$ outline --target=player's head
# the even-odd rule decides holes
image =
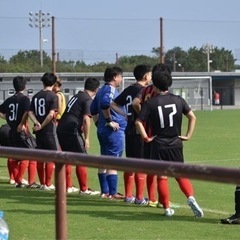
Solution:
[[[56,83],[57,79],[57,76],[53,73],[46,73],[42,76],[41,81],[43,82],[44,86],[52,86]]]
[[[147,76],[145,75],[149,75],[151,78],[151,67],[149,65],[143,64],[139,64],[141,65],[137,65],[134,69],[133,74],[136,80],[136,81],[140,81],[145,80],[143,79]]]
[[[55,92],[60,91],[62,84],[62,82],[60,78],[57,78],[57,80],[53,86],[53,90],[52,88],[53,92]]]
[[[155,71],[153,74],[152,78],[153,84],[153,85],[161,91],[167,91],[168,89],[172,84],[172,77],[170,73],[168,72],[170,71]]]
[[[13,86],[16,92],[23,91],[26,87],[26,79],[24,77],[20,76],[16,76],[13,80]]]
[[[108,83],[114,80],[114,78],[120,75],[122,76],[123,72],[122,69],[116,66],[112,67],[107,67],[104,73],[104,80],[107,84]]]
[[[100,81],[99,80],[95,78],[90,77],[85,80],[84,89],[87,90],[94,92],[95,91],[99,88],[100,84]]]
[[[152,74],[153,76],[154,72],[158,71],[165,72],[169,72],[167,73],[171,74],[171,71],[168,65],[161,63],[154,65],[152,69]]]

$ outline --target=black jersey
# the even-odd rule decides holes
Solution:
[[[17,128],[20,123],[21,123],[24,113],[29,111],[30,104],[30,100],[27,96],[20,92],[18,93],[17,93],[5,100],[3,104],[1,105],[0,110],[2,113],[6,114],[6,120],[8,124],[13,131],[17,131]]]
[[[158,142],[163,148],[167,148],[182,147],[182,141],[177,137],[181,134],[182,114],[186,115],[191,109],[183,98],[179,96],[169,93],[165,95],[161,95],[159,94],[143,103],[142,109],[138,116],[138,120],[142,121],[146,121],[148,119],[151,123],[153,134],[155,136],[158,136],[153,140]]]
[[[51,110],[57,111],[58,107],[58,98],[55,93],[49,90],[41,90],[33,96],[31,101],[30,110],[34,113],[36,118],[41,125]],[[53,134],[56,130],[56,126],[55,119],[52,119],[52,121],[42,129],[36,132],[36,134]]]
[[[126,108],[128,119],[127,126],[125,132],[127,133],[132,132],[136,132],[135,129],[135,123],[136,117],[137,115],[132,106],[132,102],[139,92],[145,87],[137,83],[135,83],[124,89],[124,91],[116,98],[114,100],[115,103],[123,107],[124,105]]]
[[[82,134],[83,116],[87,115],[91,116],[90,110],[90,106],[92,102],[92,99],[88,93],[84,91],[79,91],[78,93],[71,98],[67,104],[66,108],[60,120],[57,128],[57,132],[59,133],[74,134],[78,133]]]

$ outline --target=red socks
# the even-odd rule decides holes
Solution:
[[[78,180],[79,186],[81,191],[85,191],[88,190],[87,182],[88,180],[87,168],[84,166],[76,166],[76,173]]]

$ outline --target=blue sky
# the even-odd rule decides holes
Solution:
[[[199,48],[206,43],[232,51],[236,58],[240,58],[240,0],[228,0],[227,2],[223,0],[214,1],[204,0],[200,1],[186,0],[174,0],[170,1],[152,0],[145,1],[133,0],[123,0],[119,1],[109,0],[90,0],[86,1],[74,0],[0,0],[0,26],[1,30],[0,53],[6,57],[16,50],[28,50],[35,49],[39,50],[39,28],[34,29],[29,27],[29,11],[34,13],[41,10],[45,13],[48,12],[56,18],[55,26],[56,34],[56,47],[60,54],[60,58],[64,59],[83,60],[87,62],[114,61],[117,52],[118,56],[129,55],[151,55],[151,51],[153,47],[159,47],[160,43],[160,25],[159,20],[161,16],[164,20],[163,22],[164,30],[164,47],[166,51],[174,47],[178,46],[185,50],[195,46]],[[49,40],[43,44],[44,50],[51,51],[51,28],[43,28],[43,38]]]

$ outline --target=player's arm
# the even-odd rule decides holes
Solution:
[[[148,136],[144,127],[143,122],[142,124],[141,120],[137,119],[135,122],[135,125],[137,130],[141,136],[144,141],[147,142],[147,143],[152,141],[156,136],[148,137]]]
[[[92,115],[92,118],[95,125],[96,127],[98,124],[98,117],[99,115],[97,113],[96,115]]]
[[[103,115],[106,120],[106,125],[110,127],[115,131],[119,130],[119,128],[120,128],[118,123],[113,121],[111,117],[110,108],[110,107],[106,109],[102,109],[102,111]]]
[[[135,97],[133,100],[132,105],[133,108],[137,114],[141,111],[141,99],[139,97]]]
[[[90,138],[89,140],[90,134],[91,118],[89,115],[84,115],[83,118],[83,132],[85,140],[85,146],[86,150],[89,149],[90,145]]]
[[[48,114],[44,120],[41,125],[41,129],[48,125],[52,120],[54,118],[56,111],[54,110],[50,110]]]
[[[192,110],[191,110],[185,115],[188,119],[188,124],[187,131],[185,136],[179,136],[180,139],[184,141],[188,141],[191,137],[194,131],[196,122],[196,117]]]
[[[62,106],[62,95],[59,93],[56,94],[58,98],[58,112],[61,112]],[[56,111],[55,113],[57,113]]]
[[[29,111],[28,114],[30,118],[34,125],[34,132],[35,130],[36,129],[40,130],[41,129],[41,125],[36,118],[36,117],[33,111]]]
[[[18,132],[25,131],[26,127],[26,123],[28,119],[28,112],[25,112],[23,115],[23,116],[20,123],[17,128],[17,130]]]
[[[119,114],[123,116],[127,119],[128,115],[127,117],[126,111],[125,113],[121,107],[120,109],[120,107],[117,103],[113,101],[110,105],[110,108]]]

